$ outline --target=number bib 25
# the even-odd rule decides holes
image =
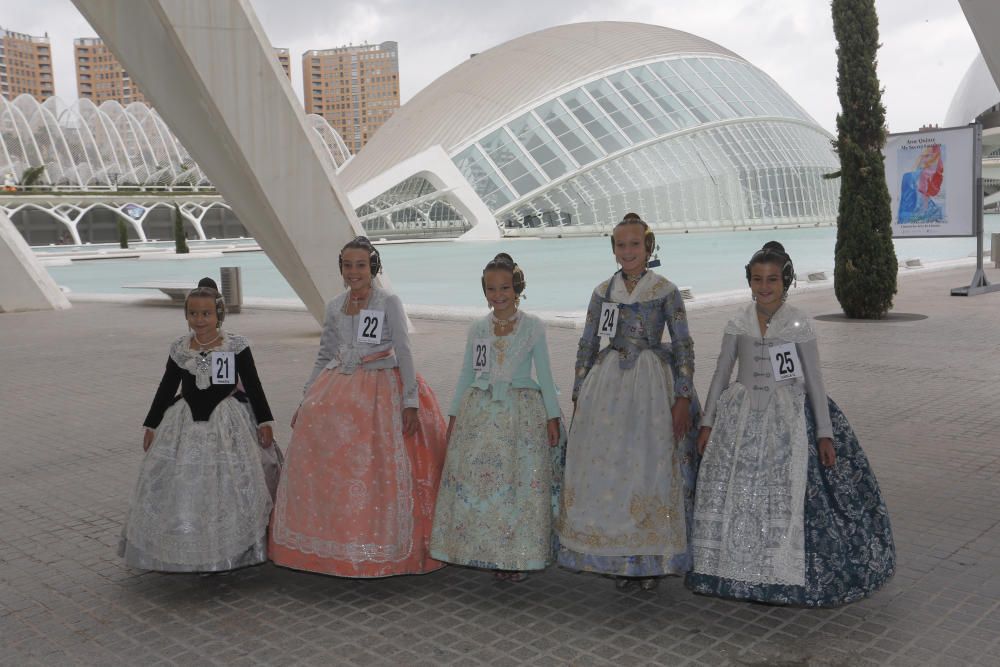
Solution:
[[[491,341],[487,338],[476,338],[473,342],[473,370],[477,373],[488,373],[490,370],[491,348]]]
[[[780,381],[803,377],[800,361],[797,354],[796,345],[793,343],[778,344],[769,348],[769,354],[772,365],[775,380]]]
[[[374,344],[372,345],[381,343],[384,321],[384,310],[361,310],[359,314],[359,321],[357,333],[357,340],[359,343]]]
[[[211,381],[213,385],[233,385],[236,381],[235,355],[233,352],[213,351],[211,355]]]
[[[598,331],[599,336],[610,338],[616,334],[620,310],[620,304],[615,302],[609,302],[607,301],[602,304],[602,308],[599,322]]]

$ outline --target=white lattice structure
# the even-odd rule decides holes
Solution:
[[[123,107],[115,101],[107,101],[96,107],[89,99],[79,99],[70,106],[55,96],[40,103],[29,95],[20,95],[12,101],[0,97],[0,179],[20,183],[26,170],[33,167],[45,166],[39,185],[54,186],[63,191],[114,189],[118,187],[156,187],[174,189],[211,189],[212,185],[154,109],[141,102],[135,102]],[[311,115],[307,119],[310,127],[321,139],[331,164],[336,170],[352,157],[341,137],[321,116]]]

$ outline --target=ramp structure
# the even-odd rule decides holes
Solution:
[[[36,310],[58,310],[70,308],[70,303],[45,269],[41,265],[20,233],[2,209],[0,209],[0,312]]]

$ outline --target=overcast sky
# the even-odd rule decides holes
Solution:
[[[824,127],[833,133],[837,111],[835,43],[828,0],[532,0],[370,0],[366,2],[319,0],[250,0],[273,45],[291,49],[293,85],[301,100],[301,55],[305,50],[330,48],[350,43],[395,41],[399,43],[401,94],[404,103],[423,87],[476,52],[480,52],[522,34],[565,23],[601,20],[634,21],[661,25],[696,34],[731,50],[767,72]],[[880,24],[879,72],[890,131],[911,131],[926,123],[941,123],[959,81],[979,50],[957,0],[876,0]],[[48,33],[52,44],[57,95],[70,102],[77,97],[72,55],[72,39],[97,35],[68,0],[0,0],[0,27],[36,35]]]

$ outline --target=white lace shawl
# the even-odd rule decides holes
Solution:
[[[794,343],[805,343],[816,339],[816,334],[807,316],[799,309],[786,303],[782,305],[772,318],[767,330],[767,338],[772,338]],[[754,337],[760,337],[760,331],[755,304],[751,303],[740,308],[738,312],[727,324],[724,330],[724,334],[741,335],[748,335]]]
[[[201,390],[208,389],[211,385],[211,370],[210,355],[203,356],[200,352],[191,349],[190,344],[192,334],[188,333],[175,340],[170,347],[169,355],[179,367],[195,376],[197,388]],[[206,350],[205,352],[223,351],[238,354],[249,346],[249,342],[246,337],[220,330],[220,334],[223,339],[220,346]]]

